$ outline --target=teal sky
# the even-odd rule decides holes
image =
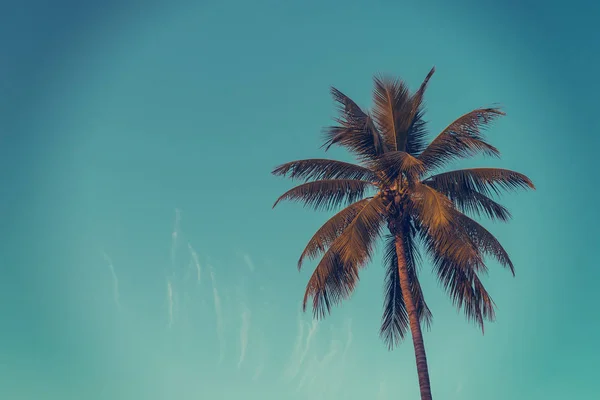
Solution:
[[[599,195],[591,172],[598,143],[599,56],[596,2],[510,1],[420,1],[229,1],[217,2],[175,1],[149,4],[116,2],[34,1],[0,5],[0,320],[0,399],[26,399],[240,399],[419,399],[412,343],[389,353],[377,335],[381,316],[383,271],[379,255],[365,272],[353,298],[318,325],[300,311],[300,301],[313,263],[300,273],[294,268],[302,247],[327,216],[289,203],[272,210],[272,202],[291,183],[269,175],[274,166],[294,159],[322,157],[319,132],[335,114],[327,88],[333,84],[364,106],[370,106],[372,75],[381,72],[402,76],[414,89],[434,64],[437,69],[427,93],[428,118],[433,134],[470,109],[500,102],[508,114],[488,134],[503,154],[502,160],[474,160],[459,165],[490,165],[518,170],[532,178],[539,190],[502,197],[515,218],[507,225],[484,222],[510,252],[517,269],[516,279],[492,262],[488,286],[498,306],[497,322],[487,326],[485,336],[455,311],[425,264],[422,272],[425,295],[434,314],[433,330],[425,333],[434,399],[473,400],[596,398],[600,360],[597,284],[600,278],[596,255]],[[335,150],[328,157],[349,158]]]

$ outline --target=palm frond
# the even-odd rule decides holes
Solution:
[[[362,160],[366,160],[374,158],[383,153],[387,150],[385,143],[373,120],[370,115],[362,110],[354,101],[337,89],[331,87],[331,93],[334,99],[339,106],[339,111],[340,117],[335,120],[339,125],[326,128],[324,131],[325,142],[323,146],[328,150],[332,145],[336,144],[345,147],[356,155]]]
[[[400,151],[389,151],[381,156],[376,160],[371,163],[373,169],[380,172],[383,172],[387,178],[388,183],[390,184],[398,179],[403,173],[413,178],[418,176],[425,171],[423,163],[418,159],[406,152]]]
[[[356,164],[334,160],[324,159],[308,159],[289,162],[281,165],[274,169],[272,173],[277,176],[286,176],[292,179],[315,180],[347,179],[354,180],[365,180],[371,182],[376,181],[377,177],[375,173],[369,169]]]
[[[380,335],[390,350],[396,346],[404,339],[409,328],[409,322],[403,295],[399,280],[398,261],[394,235],[387,235],[385,248],[384,261],[386,272],[384,287],[385,297]],[[418,249],[413,235],[409,229],[405,229],[404,244],[407,267],[411,288],[411,294],[417,310],[418,317],[422,324],[429,328],[432,320],[432,315],[425,301],[418,278],[417,268],[419,256]]]
[[[315,317],[319,318],[330,312],[331,306],[337,304],[350,296],[358,278],[358,270],[370,260],[375,242],[380,235],[383,219],[384,206],[380,197],[374,197],[365,204],[351,222],[333,242],[325,253],[312,275],[306,289],[303,305],[304,309],[309,298],[313,297],[313,309]]]
[[[438,135],[420,155],[419,159],[423,161],[428,170],[439,168],[451,160],[457,158],[464,158],[473,156],[479,153],[492,156],[499,156],[499,151],[494,147],[486,142],[482,134],[483,130],[489,124],[500,116],[505,115],[501,110],[493,108],[478,109],[462,116],[453,122]]]
[[[323,180],[308,182],[297,186],[289,190],[279,197],[273,206],[274,207],[280,202],[285,200],[302,202],[304,206],[311,207],[318,210],[323,209],[328,210],[335,207],[353,203],[361,199],[369,189],[373,188],[372,184],[366,181],[346,179],[337,179],[333,180]]]
[[[307,257],[311,259],[326,251],[356,217],[359,212],[365,207],[369,199],[363,199],[345,208],[336,214],[325,223],[321,227],[313,236],[309,241],[298,262],[298,269],[302,267],[303,260]]]
[[[428,136],[427,125],[423,118],[424,116],[424,109],[419,109],[416,114],[412,121],[408,131],[407,137],[406,148],[406,152],[416,157],[426,148],[427,143],[426,141]]]
[[[313,302],[313,315],[317,320],[330,313],[332,306],[337,305],[342,301],[351,295],[358,281],[358,270],[355,265],[346,264],[343,262],[335,246],[332,246],[324,255],[315,269],[307,285],[303,301],[303,311],[306,311],[307,302],[312,296]]]
[[[404,151],[406,143],[406,131],[410,122],[408,119],[411,111],[410,104],[409,90],[402,80],[383,77],[375,77],[373,95],[374,101],[373,116],[378,125],[382,135],[389,150],[397,150]]]
[[[450,171],[434,175],[424,180],[425,183],[432,182],[431,186],[442,188],[443,192],[453,191],[458,192],[462,191],[471,192],[476,191],[486,196],[499,195],[502,190],[508,191],[513,190],[530,188],[535,190],[535,187],[530,179],[523,174],[510,170],[495,168],[472,168],[470,169],[465,169]]]
[[[349,264],[359,267],[363,267],[371,258],[375,242],[379,238],[385,219],[385,207],[381,197],[375,196],[360,210],[356,216],[336,241],[339,247],[339,252],[343,262]]]
[[[409,118],[411,124],[413,119],[416,115],[418,111],[421,107],[423,102],[423,98],[429,81],[433,75],[435,71],[435,67],[432,67],[428,74],[425,78],[420,87],[413,95],[410,100],[411,104],[411,112]]]
[[[434,261],[447,259],[458,265],[479,272],[487,272],[487,267],[484,262],[482,252],[479,247],[461,224],[461,220],[458,211],[454,210],[451,214],[451,219],[447,225],[442,229],[429,229],[420,224],[417,220],[416,228],[422,243],[426,251]]]
[[[470,213],[477,216],[484,215],[494,220],[507,221],[512,217],[508,209],[490,198],[476,191],[460,185],[456,182],[449,181],[441,183],[439,180],[425,180],[422,183],[447,196],[462,213]]]
[[[383,313],[380,331],[380,336],[390,350],[403,341],[409,328],[409,319],[400,284],[398,269],[398,259],[395,244],[395,237],[392,235],[387,235],[385,248],[384,261],[385,270],[384,293],[384,302]]]
[[[497,238],[476,221],[463,214],[458,214],[455,219],[471,240],[483,254],[489,255],[493,257],[503,266],[509,269],[513,275],[515,275],[514,266],[507,252],[500,243]]]
[[[412,188],[408,196],[407,211],[425,228],[431,232],[443,230],[449,226],[455,209],[453,204],[446,196],[432,188],[421,183],[416,183]]]
[[[495,304],[474,270],[465,268],[449,259],[443,258],[436,260],[435,269],[442,285],[445,288],[453,303],[458,309],[462,309],[467,319],[476,323],[484,330],[484,320],[493,321],[495,318]]]

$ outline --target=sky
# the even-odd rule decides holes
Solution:
[[[327,217],[290,203],[272,210],[273,201],[292,183],[269,175],[274,167],[286,161],[324,156],[352,160],[340,150],[322,153],[320,131],[335,115],[328,88],[333,84],[366,108],[371,104],[372,75],[385,73],[401,77],[415,89],[433,65],[437,67],[427,93],[427,119],[433,136],[458,116],[478,107],[500,103],[508,114],[489,131],[489,139],[504,154],[501,160],[472,159],[456,166],[495,166],[524,172],[536,183],[537,191],[503,196],[514,217],[510,224],[483,223],[501,240],[516,265],[516,278],[493,262],[486,283],[498,307],[496,322],[486,326],[485,336],[454,309],[425,262],[421,281],[435,321],[425,336],[434,398],[448,400],[593,398],[599,394],[596,377],[600,364],[598,305],[595,286],[600,278],[596,255],[599,194],[592,173],[598,141],[597,94],[600,89],[597,18],[600,8],[596,2],[514,1],[357,1],[255,1],[83,2],[25,1],[0,4],[0,398],[21,399],[289,399],[419,399],[413,350],[410,341],[390,353],[378,336],[384,278],[379,254],[364,272],[355,295],[321,322],[301,313],[300,301],[314,262],[298,273],[295,265],[304,244]]]

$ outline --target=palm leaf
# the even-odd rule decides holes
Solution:
[[[380,335],[390,350],[396,346],[404,339],[409,328],[409,321],[399,279],[398,262],[395,241],[395,236],[389,234],[386,238],[384,261],[386,272],[384,287],[385,297]],[[418,250],[412,234],[409,229],[405,229],[404,244],[407,267],[411,288],[411,294],[417,310],[418,318],[426,327],[430,327],[432,315],[424,299],[420,284],[418,280],[417,267],[419,256]]]
[[[468,321],[472,321],[479,325],[483,332],[484,326],[484,320],[493,321],[495,317],[495,304],[481,282],[477,274],[474,270],[458,264],[447,258],[442,257],[435,262],[435,270],[443,286],[449,295],[453,303],[458,309],[462,309]]]
[[[383,203],[380,197],[375,197],[362,207],[350,224],[344,229],[342,234],[334,240],[315,269],[308,283],[304,299],[303,306],[305,310],[308,298],[313,297],[313,310],[315,317],[319,318],[330,312],[331,306],[337,304],[350,296],[358,278],[358,269],[366,264],[371,258],[374,243],[379,236],[383,222]]]
[[[407,210],[424,228],[431,232],[443,230],[449,226],[455,209],[453,204],[447,197],[428,186],[417,182],[411,189],[408,197]]]
[[[438,135],[420,155],[419,159],[423,161],[428,170],[430,170],[441,167],[449,161],[456,158],[464,158],[473,156],[479,153],[492,156],[499,156],[499,151],[484,140],[482,132],[485,127],[500,116],[506,115],[498,109],[492,108],[478,109],[464,115],[453,122]]]
[[[431,187],[442,188],[442,192],[458,192],[462,191],[471,192],[476,191],[486,196],[497,195],[503,190],[507,191],[528,188],[535,189],[535,187],[530,179],[523,174],[510,170],[495,168],[472,168],[470,169],[465,169],[450,171],[434,175],[425,180],[424,183],[432,182]]]
[[[306,311],[307,302],[312,296],[313,302],[313,314],[315,318],[319,319],[330,313],[332,306],[337,305],[342,301],[351,295],[358,281],[358,270],[355,265],[344,264],[339,254],[333,245],[324,255],[315,269],[307,285],[303,301],[303,311]]]
[[[337,179],[335,180],[322,180],[304,183],[289,190],[279,197],[272,207],[274,207],[280,202],[285,200],[294,201],[298,201],[309,207],[319,210],[320,209],[328,210],[342,205],[354,203],[363,197],[368,189],[373,188],[372,184],[366,181],[345,179]]]
[[[389,151],[378,158],[378,159],[371,163],[373,169],[384,173],[389,184],[393,184],[403,173],[412,178],[416,177],[424,172],[424,166],[422,162],[408,153],[401,151]]]
[[[437,180],[424,180],[424,184],[447,196],[461,212],[467,213],[471,213],[478,216],[485,215],[490,218],[502,221],[508,221],[511,217],[510,211],[500,204],[488,197],[476,191],[460,185],[456,182],[448,181],[442,184]]]
[[[370,115],[361,110],[359,106],[347,96],[337,89],[331,87],[331,93],[334,99],[339,106],[340,117],[336,119],[338,125],[327,128],[324,132],[325,142],[323,146],[328,150],[332,145],[337,144],[345,147],[356,155],[362,160],[371,159],[387,151],[385,143],[375,125],[373,120]]]
[[[375,173],[367,168],[354,164],[335,160],[323,159],[308,159],[289,162],[281,165],[274,169],[272,173],[277,176],[286,176],[292,179],[317,180],[343,179],[358,180],[365,180],[371,182],[376,181],[377,177]]]
[[[382,135],[389,150],[399,150],[404,151],[406,143],[406,130],[408,126],[411,108],[410,103],[409,91],[405,84],[400,80],[383,77],[375,77],[373,95],[374,101],[373,116],[378,125]]]
[[[477,222],[463,214],[459,214],[455,219],[477,247],[482,253],[493,257],[503,266],[509,268],[514,277],[515,274],[514,266],[507,252],[494,235],[493,235]]]
[[[421,108],[417,112],[410,125],[407,136],[406,148],[406,152],[416,157],[426,148],[426,141],[428,134],[426,127],[427,123],[423,120],[424,112]]]
[[[385,219],[385,207],[381,197],[375,196],[360,210],[356,216],[336,241],[339,248],[339,254],[341,255],[343,262],[360,267],[364,266],[371,258],[375,242],[379,238]]]
[[[334,242],[355,218],[358,213],[363,209],[369,200],[370,199],[363,199],[345,208],[336,214],[331,218],[318,230],[309,241],[298,262],[298,269],[300,269],[305,257],[311,258],[311,259],[326,251],[329,246]]]

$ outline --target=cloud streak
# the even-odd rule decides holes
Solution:
[[[168,325],[169,329],[172,328],[174,320],[174,309],[173,290],[173,286],[171,280],[167,280],[167,292],[168,310],[168,314],[169,320]]]
[[[181,212],[179,208],[175,208],[175,217],[172,234],[171,235],[171,249],[170,254],[171,268],[174,268],[175,263],[176,259],[176,254],[178,239],[180,232],[181,216]]]
[[[120,309],[120,303],[119,282],[118,277],[117,277],[112,260],[105,252],[103,252],[103,256],[108,265],[109,270],[110,270],[113,282],[113,298],[117,308]]]
[[[247,254],[246,253],[243,257],[244,261],[251,272],[253,272],[255,271],[255,267],[253,262],[249,255]]]
[[[298,321],[298,332],[295,345],[287,368],[285,374],[286,379],[290,381],[294,380],[298,374],[309,352],[312,340],[318,328],[318,321],[313,319],[310,325],[299,318]],[[308,326],[308,330],[305,337],[304,333],[305,326]]]
[[[240,338],[240,356],[239,361],[237,367],[240,369],[245,359],[248,342],[248,337],[250,326],[250,322],[251,314],[249,309],[244,305],[243,307],[244,309],[241,316],[242,322],[241,321]]]
[[[210,272],[209,272],[213,289],[213,296],[216,318],[216,330],[218,339],[220,344],[220,348],[219,363],[223,361],[224,356],[225,346],[223,326],[223,320],[221,299],[218,292],[214,269],[214,267],[209,264],[208,267]]]
[[[197,275],[197,282],[201,284],[201,266],[199,260],[198,254],[197,253],[190,243],[188,243],[188,247],[193,265],[196,269]]]

